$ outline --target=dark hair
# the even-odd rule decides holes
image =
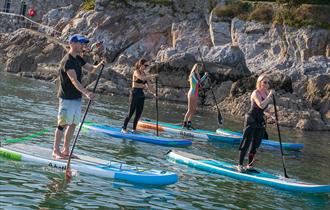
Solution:
[[[147,61],[146,59],[142,58],[140,59],[136,62],[134,66],[134,70],[139,70],[141,66],[145,64]]]

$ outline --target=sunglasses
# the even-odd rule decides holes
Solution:
[[[144,64],[145,67],[148,67],[150,65]]]

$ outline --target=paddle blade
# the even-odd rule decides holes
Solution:
[[[72,178],[72,172],[70,168],[71,167],[67,167],[65,171],[65,178],[67,182],[70,182]]]
[[[224,118],[223,120],[222,116],[220,112],[218,112],[218,123],[219,125],[223,125],[224,121]]]
[[[214,93],[212,88],[210,89],[214,100],[215,105],[217,110],[218,116],[217,115],[218,123],[220,126],[223,124],[224,120],[222,116],[219,108],[218,105],[215,94]]]

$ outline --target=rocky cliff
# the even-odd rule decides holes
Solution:
[[[65,41],[70,34],[81,33],[90,37],[92,41],[103,40],[106,51],[106,56],[109,62],[97,91],[104,93],[128,94],[131,82],[132,66],[137,59],[144,57],[152,61],[150,72],[160,74],[159,90],[163,100],[186,102],[186,93],[189,87],[187,80],[189,72],[194,63],[200,61],[198,48],[201,52],[207,69],[210,73],[210,78],[201,94],[200,102],[213,108],[214,104],[210,91],[212,85],[223,112],[242,117],[249,107],[249,96],[254,88],[257,75],[266,72],[270,74],[277,93],[280,121],[281,125],[307,130],[330,130],[330,114],[329,110],[330,92],[329,59],[330,53],[329,30],[309,27],[301,28],[294,28],[283,25],[267,24],[251,21],[246,21],[235,18],[224,21],[213,15],[212,8],[224,2],[199,0],[189,1],[127,1],[101,0],[96,3],[95,11],[82,11],[62,8],[53,10],[44,16],[44,22],[62,31],[60,40]],[[56,64],[65,52],[65,46],[46,36],[25,29],[21,29],[11,34],[2,34],[0,48],[1,59],[6,62],[6,71],[15,72],[32,72],[30,73],[19,73],[53,80],[56,76]],[[86,86],[92,86],[95,76],[91,75],[84,80]]]

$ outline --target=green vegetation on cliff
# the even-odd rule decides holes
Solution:
[[[84,0],[83,4],[82,5],[82,9],[85,10],[94,10],[95,6],[96,0]]]
[[[329,17],[330,11],[330,0],[252,0],[248,1],[232,0],[228,0],[227,5],[215,7],[213,13],[222,20],[228,20],[235,17],[245,20],[254,20],[265,23],[274,23],[285,24],[289,26],[299,27],[308,26],[308,25],[328,29],[330,29],[330,21]],[[172,0],[132,0],[132,2],[144,2],[149,4],[158,5],[170,6],[173,4]],[[84,0],[82,7],[83,10],[94,10],[96,0]],[[122,2],[127,5],[129,4],[130,0],[118,0],[118,2]]]
[[[173,2],[171,1],[173,0],[131,0],[133,2],[144,2],[149,4],[158,5],[171,6]],[[93,10],[95,7],[96,0],[84,0],[84,1],[81,7],[84,10]],[[129,5],[130,0],[119,0],[116,2],[120,3],[121,2],[126,5]]]
[[[313,4],[326,5],[330,5],[330,1],[328,0],[250,0],[248,1],[261,2],[276,2],[280,1],[282,3],[287,3],[304,4]]]
[[[215,15],[221,19],[226,20],[229,18],[237,17],[244,20],[254,20],[259,21],[265,23],[278,23],[296,27],[301,27],[309,25],[327,29],[330,29],[330,21],[329,17],[330,11],[330,1],[318,0],[279,0],[271,2],[259,1],[256,0],[252,1],[229,1],[228,5],[216,7],[213,11]],[[315,5],[320,2],[326,2],[324,3],[329,5]],[[302,4],[304,3],[314,3],[312,4]]]

